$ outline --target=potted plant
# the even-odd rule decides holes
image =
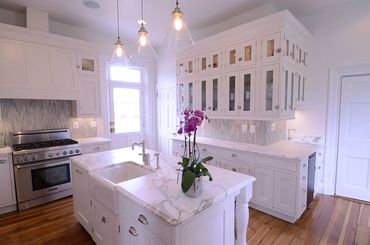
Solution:
[[[211,175],[208,170],[205,166],[204,163],[213,159],[213,157],[209,156],[202,159],[200,157],[199,149],[196,142],[196,136],[198,127],[201,126],[204,120],[209,120],[203,112],[199,110],[191,111],[186,109],[182,114],[184,119],[180,121],[180,127],[177,133],[180,135],[184,135],[184,152],[182,156],[181,160],[178,164],[182,166],[180,170],[182,173],[181,187],[183,191],[187,196],[192,197],[196,197],[200,195],[202,191],[202,176],[208,176],[210,182],[213,180]]]

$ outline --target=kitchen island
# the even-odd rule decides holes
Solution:
[[[213,166],[208,166],[210,171],[214,178],[211,182],[204,178],[203,183],[203,193],[197,198],[190,198],[184,195],[177,180],[178,157],[166,155],[161,155],[159,159],[161,170],[148,169],[149,172],[142,176],[121,182],[111,182],[101,177],[100,172],[112,167],[116,169],[117,175],[120,167],[128,164],[143,168],[142,158],[138,154],[142,149],[121,149],[79,156],[72,158],[74,204],[75,216],[90,234],[97,244],[151,244],[166,245],[179,244],[183,245],[194,244],[246,244],[246,232],[249,218],[248,203],[252,196],[252,183],[256,181],[254,177],[226,170]],[[155,167],[154,151],[146,151],[152,155],[151,166]],[[113,191],[114,195],[109,195],[109,190]]]

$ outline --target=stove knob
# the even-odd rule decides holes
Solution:
[[[29,159],[29,157],[28,156],[24,156],[24,161],[28,161]]]
[[[75,153],[79,154],[77,153],[80,153],[80,151],[81,150],[77,149],[76,148]]]
[[[56,152],[56,156],[59,156],[61,154],[58,152]]]
[[[33,161],[37,160],[36,159],[35,155],[33,155],[32,158]]]
[[[71,150],[70,149],[69,154],[73,154],[74,152],[75,151]]]
[[[54,155],[54,153],[49,153],[48,157],[49,156],[51,159]]]
[[[63,155],[67,155],[67,151],[63,151]]]

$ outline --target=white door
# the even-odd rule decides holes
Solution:
[[[370,75],[364,76],[348,77],[342,79],[342,88],[340,116],[340,129],[339,136],[338,159],[337,173],[336,194],[342,196],[368,201],[370,201]]]
[[[172,154],[172,141],[173,135],[176,131],[176,87],[175,85],[171,87],[162,88],[158,88],[157,92],[157,96],[158,130],[158,141],[159,151],[165,153]]]

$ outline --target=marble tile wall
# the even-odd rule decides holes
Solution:
[[[203,128],[199,129],[198,134],[200,136],[225,140],[241,142],[252,144],[265,145],[272,144],[285,139],[286,129],[286,121],[260,121],[240,120],[218,119],[212,119],[210,123],[206,123]],[[249,129],[251,125],[255,125],[256,129],[255,133],[250,133]],[[247,125],[246,127],[248,128],[247,132],[243,132],[242,125]],[[277,130],[273,131],[271,129],[271,124],[275,124]]]
[[[71,128],[71,133],[73,138],[84,137],[93,137],[97,136],[97,127],[91,127],[91,121],[96,121],[96,118],[73,118],[71,113],[72,109],[72,101],[50,100],[35,100],[13,99],[0,99],[0,132],[3,132],[7,139],[10,132],[48,129],[63,128]],[[74,129],[73,126],[73,122],[78,122],[78,128]]]

